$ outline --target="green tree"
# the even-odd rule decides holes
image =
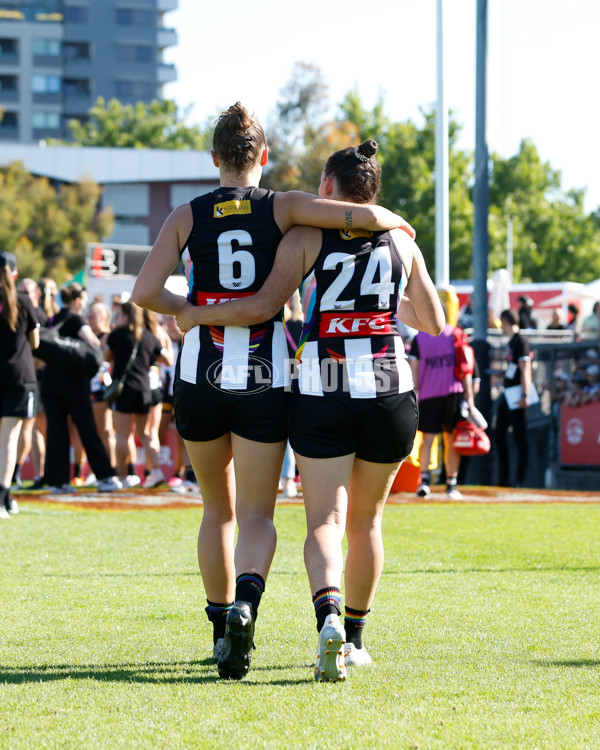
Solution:
[[[89,120],[85,122],[73,119],[68,124],[73,139],[66,141],[49,141],[53,144],[59,143],[63,145],[126,148],[181,149],[203,150],[210,147],[209,134],[211,129],[208,125],[204,129],[196,125],[189,126],[184,123],[189,111],[180,113],[175,103],[170,100],[154,100],[148,104],[141,102],[134,104],[123,104],[115,98],[107,102],[100,96],[89,112]]]
[[[490,241],[489,272],[506,266],[507,219],[512,217],[514,244],[514,280],[539,282],[572,279],[590,281],[600,276],[600,211],[586,216],[583,207],[584,192],[580,190],[562,191],[560,173],[541,160],[534,145],[526,140],[521,143],[519,153],[507,160],[493,154],[491,158],[489,228]],[[425,123],[421,129],[412,122],[393,123],[384,115],[382,99],[371,111],[364,110],[356,93],[350,92],[340,107],[344,115],[360,127],[361,139],[371,137],[379,142],[383,169],[380,202],[408,219],[417,229],[417,239],[430,269],[434,269],[435,245],[435,196],[434,171],[435,113],[423,112]],[[449,122],[449,170],[450,270],[452,278],[472,278],[473,207],[471,189],[472,181],[472,154],[456,148],[460,127],[451,115]]]
[[[324,120],[328,107],[328,88],[318,67],[312,64],[299,62],[293,66],[291,78],[281,91],[274,120],[270,124],[268,138],[271,165],[265,173],[263,184],[271,189],[286,190],[292,189],[317,192],[323,167],[328,156],[334,151],[351,144],[359,144],[357,127],[348,122],[328,121]]]
[[[76,184],[62,186],[56,191],[46,178],[37,178],[28,173],[19,161],[0,169],[0,249],[17,253],[21,275],[37,278],[48,274],[60,283],[83,267],[86,241],[96,241],[112,232],[113,220],[112,209],[98,210],[101,188],[90,180],[84,180]]]
[[[583,206],[584,192],[580,190],[562,191],[560,173],[552,168],[550,164],[542,161],[533,142],[523,139],[517,155],[505,160],[493,154],[490,194],[490,253],[489,260],[490,272],[506,265],[507,218],[513,219],[514,281],[532,281],[539,282],[571,279],[588,283],[600,276],[600,228],[595,214],[586,215]]]
[[[378,157],[382,165],[382,184],[379,202],[407,219],[417,230],[417,242],[433,275],[435,256],[435,113],[423,111],[424,125],[420,128],[410,120],[404,123],[392,123],[384,113],[384,104],[381,98],[370,111],[364,109],[356,92],[349,92],[340,107],[344,116],[359,126],[361,140],[372,138],[378,142],[380,149]],[[470,198],[471,155],[456,148],[461,126],[450,116],[449,121],[449,159],[450,271],[453,278],[462,278],[470,276],[473,215],[472,202]]]

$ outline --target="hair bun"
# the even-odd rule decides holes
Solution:
[[[369,158],[373,156],[377,153],[378,149],[378,145],[376,141],[369,139],[362,143],[357,147],[357,151],[362,154],[366,157]]]
[[[224,113],[228,118],[230,132],[237,134],[242,134],[246,132],[251,125],[252,121],[248,112],[239,101],[233,105]]]

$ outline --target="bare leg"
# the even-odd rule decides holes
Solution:
[[[116,437],[116,454],[118,474],[121,478],[127,476],[127,465],[129,461],[129,440],[133,424],[133,415],[115,411],[113,415]]]
[[[235,562],[236,574],[247,573],[257,573],[266,580],[275,551],[277,536],[273,521],[278,485],[285,448],[285,441],[274,443],[262,443],[245,439],[232,433],[231,440],[235,468],[236,488],[236,514],[239,530],[235,553]]]
[[[10,487],[15,467],[17,455],[19,434],[21,427],[22,418],[18,417],[3,417],[0,421],[0,484],[7,488]]]
[[[419,451],[419,466],[421,472],[428,471],[430,463],[432,447],[435,438],[435,434],[431,433],[424,433],[422,442]]]
[[[198,559],[207,599],[217,603],[227,603],[233,601],[235,590],[234,544],[235,532],[235,483],[232,458],[230,435],[229,434],[212,441],[198,442],[184,441],[202,494],[204,510],[198,538]]]
[[[159,430],[162,412],[162,402],[151,407],[146,418],[144,427],[142,432],[147,436],[148,443],[151,447],[150,454],[146,448],[146,467],[151,469],[159,467],[158,454],[160,450],[161,443],[159,435]],[[152,463],[152,456],[155,455],[155,464]]]
[[[25,462],[27,457],[31,453],[33,440],[33,432],[35,421],[35,417],[22,419],[22,421],[18,443],[16,463],[22,466]]]
[[[36,430],[34,434],[33,452],[35,465],[37,468],[37,473],[40,477],[44,476],[45,469],[46,447],[46,420],[45,413],[42,412],[36,416]],[[39,455],[39,458],[35,457]]]
[[[454,448],[452,434],[444,432],[443,434],[444,444],[444,458],[447,478],[456,478],[458,474],[460,463],[460,454],[458,454]]]
[[[331,459],[314,459],[295,454],[301,477],[307,523],[307,535],[304,547],[304,558],[312,594],[326,587],[340,587],[343,568],[343,558],[342,543],[345,527],[348,502],[348,488],[355,457],[353,454]]]
[[[151,432],[147,415],[136,415],[134,417],[136,432],[141,443],[144,448],[146,457],[146,465],[153,469],[159,468],[159,456],[160,446],[157,429]]]
[[[116,443],[113,422],[112,412],[107,403],[103,402],[96,402],[92,404],[95,423],[99,434],[110,458],[111,466],[116,466]]]
[[[383,569],[384,553],[381,529],[383,510],[392,484],[399,467],[399,463],[389,464],[379,464],[356,459],[350,482],[349,492],[348,515],[346,526],[348,549],[345,572],[345,582],[346,604],[353,609],[365,611],[370,608]]]

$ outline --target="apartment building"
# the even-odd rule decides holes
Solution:
[[[177,78],[175,66],[163,62],[164,51],[177,43],[176,32],[165,25],[165,15],[178,7],[178,0],[0,0],[0,110],[4,113],[0,125],[0,142],[36,143],[44,138],[68,138],[68,121],[73,118],[86,121],[88,111],[100,95],[107,100],[116,98],[124,104],[163,98],[163,86]]]

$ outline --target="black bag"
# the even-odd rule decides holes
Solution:
[[[102,399],[105,403],[111,404],[115,401],[120,397],[122,393],[124,388],[124,384],[123,379],[114,379],[109,386],[108,386],[103,390]]]
[[[41,327],[39,331],[40,335],[40,343],[38,348],[33,351],[34,356],[51,365],[76,375],[92,377],[98,372],[103,360],[102,350],[94,348],[81,339],[61,336],[58,329]]]
[[[124,389],[124,383],[127,375],[133,364],[138,352],[140,341],[136,340],[131,354],[123,372],[121,378],[112,380],[111,384],[104,389],[103,396],[103,401],[109,404],[111,404],[120,397]]]

